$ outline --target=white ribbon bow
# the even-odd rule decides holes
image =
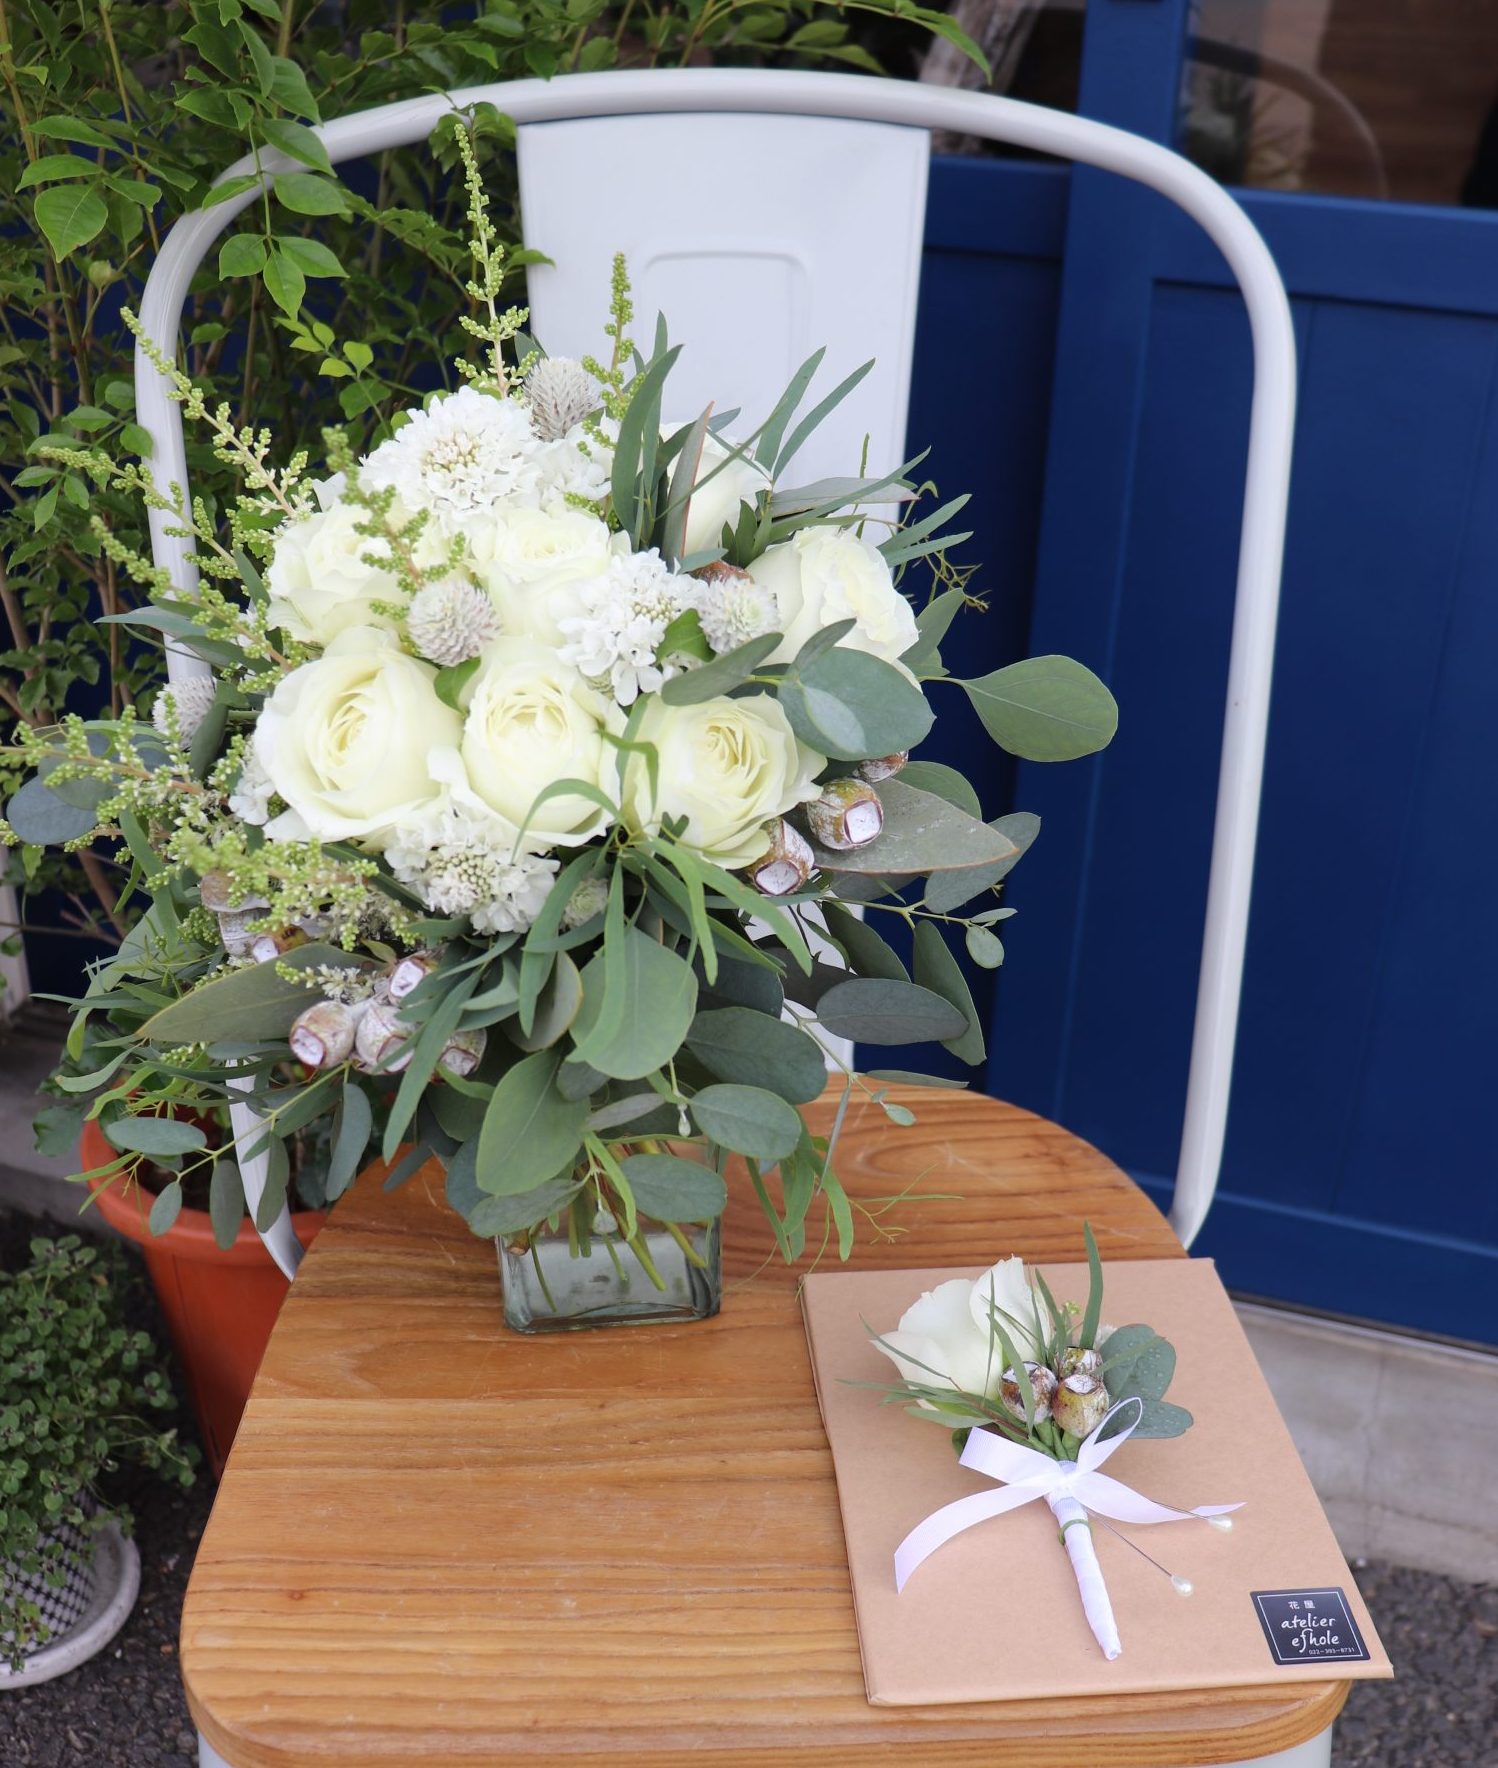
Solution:
[[[1045,1499],[1059,1523],[1089,1622],[1107,1658],[1116,1658],[1122,1650],[1087,1523],[1088,1510],[1125,1523],[1152,1524],[1218,1516],[1242,1507],[1238,1504],[1200,1506],[1192,1510],[1177,1510],[1152,1501],[1097,1469],[1132,1435],[1143,1415],[1143,1402],[1133,1397],[1115,1404],[1079,1447],[1076,1461],[1058,1460],[992,1432],[974,1428],[961,1455],[961,1465],[1006,1483],[1002,1489],[982,1491],[946,1505],[917,1525],[897,1548],[894,1561],[897,1591],[901,1591],[917,1568],[936,1550],[964,1530],[1037,1499]],[[1137,1408],[1133,1421],[1106,1440],[1099,1440],[1105,1427],[1126,1407]]]

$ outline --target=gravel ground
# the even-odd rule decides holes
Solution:
[[[142,1564],[141,1595],[133,1614],[111,1647],[80,1669],[49,1684],[0,1696],[0,1768],[196,1768],[195,1735],[181,1690],[176,1653],[179,1612],[193,1556],[213,1499],[212,1481],[204,1473],[188,1492],[137,1477],[122,1493],[134,1510]],[[1400,1676],[1393,1682],[1355,1684],[1335,1735],[1333,1768],[1498,1768],[1498,1589],[1378,1562],[1357,1562],[1354,1573]],[[0,1215],[0,1264],[21,1255],[37,1223]],[[149,1299],[140,1295],[134,1306],[151,1325]]]

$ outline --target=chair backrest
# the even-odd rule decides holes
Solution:
[[[849,204],[837,178],[848,176],[848,136],[839,130],[824,135],[831,167],[795,158],[791,193],[758,175],[784,130],[817,119],[977,136],[1089,164],[1152,187],[1191,215],[1218,245],[1243,290],[1253,340],[1254,384],[1235,608],[1204,941],[1173,1224],[1188,1245],[1208,1211],[1221,1164],[1247,931],[1287,505],[1295,400],[1295,343],[1288,301],[1268,249],[1238,204],[1198,168],[1157,144],[1090,120],[998,97],[880,79],[802,72],[682,69],[598,74],[496,84],[408,100],[321,125],[317,130],[333,162],[421,141],[448,111],[491,102],[519,125],[523,175],[548,212],[526,214],[528,238],[560,258],[556,279],[537,278],[538,332],[552,349],[587,346],[602,287],[597,265],[616,249],[645,246],[644,299],[670,301],[676,338],[697,342],[701,387],[734,389],[753,413],[765,396],[757,376],[780,371],[803,315],[829,315],[807,338],[832,343],[854,365],[872,352],[850,329],[849,309],[822,304],[812,280],[843,275],[806,241]],[[751,203],[715,201],[694,215],[672,204],[619,216],[616,138],[636,157],[647,151],[643,124],[659,120],[685,132],[686,144],[632,188],[650,194],[692,165],[700,135],[729,141]],[[176,351],[182,307],[193,273],[220,233],[260,192],[251,188],[179,221],[168,236],[145,288],[143,329],[168,354]],[[919,231],[908,167],[890,230],[905,253],[891,286],[906,293],[905,340],[860,433],[881,424],[896,456],[901,445]],[[137,354],[137,416],[155,443],[152,465],[158,485],[186,487],[181,416],[151,362]],[[197,587],[186,541],[167,532],[171,518],[151,512],[152,554],[184,596]],[[868,266],[892,203],[876,177],[850,224],[859,237],[854,272]],[[728,308],[731,329],[713,320],[713,257],[739,263],[751,301]],[[761,356],[733,358],[743,339],[744,306],[774,297],[778,318]],[[301,1254],[286,1211],[264,1236],[273,1257],[290,1276]],[[227,167],[222,179],[295,169],[290,159],[265,151]],[[594,192],[592,229],[567,234],[563,209]],[[240,1163],[252,1209],[264,1186],[265,1162],[263,1156]],[[247,1106],[233,1107],[234,1130],[243,1149],[256,1127]],[[196,659],[171,652],[173,680],[206,671]],[[586,179],[567,168],[584,153]]]

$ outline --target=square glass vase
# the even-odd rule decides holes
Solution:
[[[531,1334],[561,1332],[613,1325],[685,1322],[709,1318],[719,1311],[721,1300],[720,1223],[677,1224],[675,1233],[659,1224],[640,1222],[638,1236],[650,1268],[623,1237],[612,1217],[600,1212],[585,1247],[570,1238],[565,1221],[557,1230],[546,1226],[498,1244],[506,1324],[514,1331]]]

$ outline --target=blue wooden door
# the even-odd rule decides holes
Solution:
[[[1217,1205],[1199,1243],[1239,1291],[1487,1343],[1498,1342],[1498,1185],[1491,1072],[1498,1043],[1498,720],[1498,215],[1457,203],[1487,200],[1495,137],[1438,204],[1279,189],[1238,193],[1275,254],[1293,300],[1301,354],[1302,400],[1255,900],[1227,1154]],[[1042,839],[1010,890],[1019,911],[998,996],[989,1087],[1073,1127],[1167,1200],[1178,1147],[1204,895],[1237,536],[1250,370],[1246,320],[1217,252],[1162,201],[1097,173],[1072,177],[1030,649],[1077,654],[1110,679],[1122,707],[1120,738],[1096,764],[1020,770],[1016,801],[1044,816]],[[1184,94],[1203,87],[1187,0],[1088,0],[1081,110],[1177,144]],[[1368,139],[1338,111],[1343,161],[1321,183],[1356,190]]]

